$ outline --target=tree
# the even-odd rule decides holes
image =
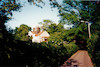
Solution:
[[[63,43],[63,37],[61,33],[62,32],[55,32],[51,34],[48,40],[48,41],[53,43],[55,45],[59,45]]]
[[[44,8],[42,7],[45,5],[45,1],[41,0],[28,0],[28,1],[31,5],[32,3],[38,7]],[[61,5],[55,0],[49,0],[49,4],[51,5],[51,9],[52,8],[58,7],[59,10],[61,7]],[[38,4],[40,3],[44,4],[42,5]]]
[[[56,24],[54,23],[50,25],[49,26],[47,30],[50,34],[53,34],[55,32],[64,32],[65,30],[62,23]]]
[[[87,44],[88,50],[92,55],[93,62],[97,65],[95,66],[100,66],[99,61],[100,63],[99,59],[100,61],[100,48],[99,50],[100,46],[100,27],[99,29],[100,25],[100,12],[99,14],[100,10],[100,2],[97,2],[97,8],[95,10],[95,15],[94,13],[95,18],[95,22],[94,20],[93,24],[91,24],[91,32],[92,34],[91,39],[88,39],[88,46]]]
[[[17,11],[22,6],[17,1],[14,0],[11,0],[11,1],[10,0],[6,0],[6,1],[2,0],[0,1],[0,33],[3,34],[1,35],[2,38],[2,35],[6,35],[7,33],[6,33],[6,28],[4,24],[9,20],[12,18],[10,16],[12,16],[12,11]],[[3,37],[3,38],[6,38],[6,37]],[[8,16],[9,15],[9,16]]]
[[[19,4],[20,3],[14,0],[0,0],[0,65],[2,65],[6,64],[6,63],[8,60],[10,56],[9,55],[9,47],[10,47],[13,40],[13,38],[11,34],[10,35],[6,29],[5,23],[9,20],[10,20],[12,15],[12,11],[18,11],[18,9],[22,6]],[[9,16],[8,17],[8,15],[9,15]]]
[[[49,25],[49,27],[47,31],[51,34],[54,34],[52,33],[57,32],[57,24],[53,23],[54,24]]]
[[[74,1],[76,0],[72,1],[69,1],[63,0],[63,7],[65,7],[61,9],[63,10],[60,10],[61,21],[68,24],[74,24],[73,31],[72,29],[68,31],[72,31],[68,33],[65,35],[69,35],[73,36],[68,38],[70,39],[73,39],[75,34],[76,37],[75,38],[77,42],[77,44],[80,44],[80,42],[83,42],[85,46],[85,48],[86,46],[88,50],[91,55],[92,59],[93,60],[95,64],[99,65],[99,61],[98,61],[100,58],[100,57],[97,56],[100,56],[99,50],[100,52],[100,50],[98,46],[100,46],[97,44],[100,44],[99,40],[97,39],[100,39],[99,36],[100,36],[99,33],[100,35],[99,31],[100,33],[100,28],[98,28],[100,25],[100,19],[99,21],[100,17],[100,12],[99,14],[100,10],[100,2],[98,1]],[[91,30],[91,38],[88,39],[87,34],[88,36],[87,28],[88,27],[83,25],[85,24],[81,22],[82,20],[91,23],[91,28],[90,26]],[[86,37],[84,41],[84,37],[84,36]],[[94,60],[94,57],[98,57],[96,58]],[[83,41],[81,41],[82,39]]]
[[[31,27],[26,26],[28,25],[22,24],[22,26],[21,24],[19,28],[17,27],[16,26],[15,33],[15,39],[18,40],[27,41],[32,39],[29,37],[28,36],[28,32],[31,31]]]
[[[49,24],[50,26],[53,22],[50,20],[43,20],[43,22],[38,23],[41,24],[43,29],[43,30],[47,30],[49,28]]]
[[[48,40],[48,41],[53,43],[53,45],[57,44],[55,45],[61,45],[59,44],[63,43],[64,39],[62,38],[64,37],[63,34],[66,30],[64,28],[63,24],[61,23],[58,24],[54,23],[50,20],[43,20],[44,22],[39,23],[42,24],[42,28],[47,31],[50,35],[49,39]]]
[[[74,24],[74,27],[78,28],[77,27],[82,24],[84,24],[80,21],[83,20],[88,22],[88,26],[90,21],[91,22],[95,22],[95,18],[96,20],[94,13],[95,15],[95,9],[97,9],[96,5],[97,7],[97,2],[89,1],[68,1],[64,0],[63,3],[64,4],[62,9],[60,13],[61,19],[62,19],[64,23],[70,24]],[[89,34],[90,34],[90,30],[89,29]],[[89,26],[87,27],[89,28]],[[84,30],[83,32],[85,32]]]
[[[97,7],[96,8],[97,4],[96,2],[98,1],[68,1],[64,0],[63,3],[64,4],[61,12],[60,11],[60,15],[61,15],[63,19],[67,19],[70,20],[71,23],[74,23],[80,21],[80,20],[91,21],[93,22],[95,18],[96,19],[94,16],[95,10]],[[76,20],[75,18],[76,16]],[[66,16],[67,15],[69,16]],[[65,16],[65,17],[64,18],[64,16]]]
[[[45,30],[51,34],[55,32],[64,32],[64,27],[62,23],[57,24],[50,20],[43,20],[43,22],[38,23],[41,24],[43,29],[44,30]]]

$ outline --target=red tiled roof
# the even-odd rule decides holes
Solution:
[[[41,35],[44,31],[40,32],[37,34],[36,33],[32,31],[33,35],[34,33],[36,37],[37,36]]]
[[[37,36],[41,35],[44,31],[41,32],[40,32],[37,34],[34,35]]]
[[[50,36],[44,36],[41,38],[48,38]]]

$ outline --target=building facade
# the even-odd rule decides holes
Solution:
[[[50,36],[48,32],[46,31],[42,31],[41,32],[40,27],[35,27],[37,28],[33,28],[33,31],[29,31],[28,35],[31,36],[32,36],[32,42],[36,42],[39,43],[43,42],[47,42],[47,40],[49,37]]]

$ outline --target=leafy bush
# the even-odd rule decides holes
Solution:
[[[70,56],[76,52],[79,48],[74,42],[69,42],[71,43],[67,44],[64,45],[68,52],[69,57]]]

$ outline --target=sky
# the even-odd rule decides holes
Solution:
[[[47,3],[49,3],[48,0],[44,0],[45,4],[46,3],[44,7],[43,5],[43,8],[38,7],[34,5],[30,5],[28,2],[24,2],[27,0],[23,0],[20,2],[24,3],[23,7],[18,11],[13,12],[12,20],[8,21],[8,23],[6,23],[7,28],[9,28],[9,27],[13,29],[15,29],[15,27],[19,27],[21,24],[25,24],[33,28],[33,27],[38,26],[39,26],[39,22],[41,22],[45,19],[47,19],[51,20],[56,23],[58,23],[60,19],[58,16],[59,12],[58,14],[58,9],[56,8],[51,9],[50,5]],[[59,0],[59,3],[61,3],[61,0]]]

